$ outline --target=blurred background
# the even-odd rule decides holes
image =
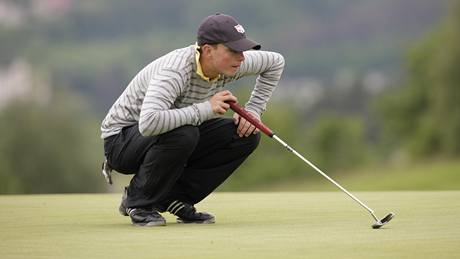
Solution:
[[[136,0],[0,0],[0,194],[28,193],[119,192],[129,181],[129,177],[115,175],[115,186],[108,187],[100,173],[103,151],[100,137],[100,123],[108,110],[137,72],[154,59],[174,49],[194,44],[197,26],[205,16],[218,12],[230,14],[243,24],[249,37],[261,42],[263,49],[283,53],[286,63],[284,75],[262,119],[284,140],[327,173],[352,190],[445,190],[460,189],[460,0],[292,0],[281,3],[272,0],[192,1],[178,0],[158,1]],[[301,161],[271,139],[264,137],[255,154],[219,189],[225,191],[297,191],[330,190],[335,188]],[[243,104],[250,94],[255,78],[247,78],[232,85],[231,89]]]

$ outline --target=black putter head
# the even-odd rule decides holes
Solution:
[[[391,212],[379,221],[372,225],[373,230],[374,229],[378,229],[380,228],[391,220],[395,215],[393,212]]]

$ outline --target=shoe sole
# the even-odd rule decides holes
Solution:
[[[181,219],[178,218],[177,221],[177,223],[182,224],[214,224],[215,222],[215,218],[210,219],[202,221],[188,221]]]
[[[132,223],[134,226],[147,227],[164,226],[166,226],[166,222],[164,221],[162,222],[156,222],[140,223]]]

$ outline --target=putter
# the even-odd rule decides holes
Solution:
[[[395,215],[392,211],[390,213],[380,220],[377,217],[374,213],[374,211],[361,201],[339,184],[327,175],[312,163],[302,156],[302,155],[292,148],[277,136],[276,136],[272,130],[256,118],[237,103],[232,101],[227,102],[232,110],[244,118],[261,131],[268,136],[278,141],[282,145],[289,151],[293,153],[314,169],[320,174],[349,196],[351,198],[359,204],[371,214],[375,222],[372,226],[373,229],[379,229],[390,221]]]

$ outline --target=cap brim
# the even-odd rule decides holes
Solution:
[[[228,42],[224,43],[224,45],[231,49],[235,51],[241,52],[246,51],[251,49],[256,50],[257,50],[261,49],[261,45],[258,43],[250,39],[246,38],[242,38],[242,39],[236,41]]]

